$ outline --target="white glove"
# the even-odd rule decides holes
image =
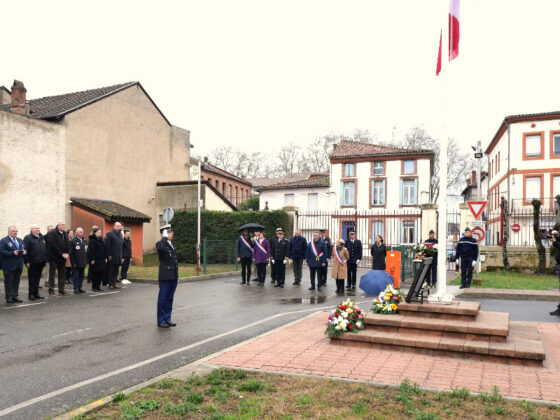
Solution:
[[[477,262],[475,259],[472,263],[472,267],[475,267],[477,263]]]
[[[283,262],[284,266],[285,265],[287,261],[284,259]]]
[[[357,266],[360,262],[360,260],[357,260],[356,262]]]
[[[276,263],[275,262],[275,260],[273,259],[271,259],[272,264]]]

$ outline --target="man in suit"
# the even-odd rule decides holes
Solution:
[[[159,229],[162,233],[162,239],[155,244],[159,259],[159,274],[158,276],[159,290],[157,306],[157,325],[161,328],[165,328],[176,327],[175,323],[171,322],[171,317],[173,301],[178,281],[178,265],[176,248],[172,241],[173,239],[173,231],[168,224]]]
[[[69,258],[69,242],[67,234],[65,230],[65,221],[59,221],[54,229],[47,234],[47,249],[49,260],[52,270],[52,276],[49,272],[49,295],[54,295],[54,276],[56,271],[58,275],[58,290],[60,295],[66,295],[65,289],[66,271],[66,262]]]
[[[122,254],[123,246],[122,230],[124,226],[119,222],[115,222],[112,230],[107,233],[105,241],[105,246],[108,257],[107,261],[109,289],[118,289],[120,288],[116,285],[120,266],[124,261]]]
[[[2,257],[2,267],[4,278],[6,303],[10,304],[23,302],[18,297],[18,292],[20,279],[23,268],[24,258],[26,254],[25,247],[23,241],[17,237],[18,229],[14,226],[10,226],[8,229],[8,236],[4,237],[0,242],[0,254]]]
[[[294,282],[293,285],[300,285],[302,276],[302,272],[303,262],[305,258],[307,250],[307,241],[305,237],[301,236],[301,232],[298,228],[295,232],[295,236],[291,238],[290,243],[290,252],[289,256],[293,263]]]
[[[29,287],[28,296],[30,301],[33,301],[37,299],[44,299],[44,297],[39,295],[39,285],[42,273],[47,260],[47,254],[44,236],[40,233],[40,229],[38,225],[32,225],[30,229],[30,234],[26,235],[23,240],[27,254],[24,257],[24,262],[28,269],[28,283]]]
[[[275,235],[269,240],[271,250],[272,250],[274,241],[275,242],[278,241],[278,232],[282,231],[282,228],[277,228],[275,231]],[[271,284],[274,284],[276,281],[276,274],[273,268],[273,263],[271,258],[270,262],[271,268]]]
[[[84,237],[83,227],[78,227],[75,232],[75,237],[71,240],[70,249],[70,257],[72,268],[72,279],[75,294],[87,293],[82,287],[84,278],[85,268],[88,263],[87,251],[86,247],[87,243]]]
[[[327,261],[325,265],[320,268],[320,272],[319,276],[318,287],[320,290],[320,287],[325,286],[325,288],[327,284],[328,266],[328,260],[330,260],[332,256],[332,251],[333,247],[331,238],[327,234],[325,228],[320,231],[320,237],[321,241],[325,244],[326,248],[326,254],[325,254]]]
[[[357,267],[362,258],[363,254],[363,250],[361,241],[356,238],[356,232],[352,231],[349,234],[349,239],[346,240],[345,245],[349,253],[350,258],[347,263],[347,284],[346,289],[356,289],[356,285]]]
[[[283,289],[285,280],[285,272],[287,260],[289,253],[289,243],[284,237],[284,232],[281,230],[277,232],[277,240],[271,243],[270,257],[272,264],[272,271],[275,275],[276,283],[274,287],[279,287]]]
[[[130,230],[124,230],[123,247],[123,253],[122,255],[123,259],[123,263],[121,269],[120,280],[128,280],[128,271],[130,263],[132,256],[131,242],[130,235],[131,235]]]
[[[318,287],[319,292],[322,285],[320,275],[321,277],[321,271],[327,264],[327,257],[326,259],[327,249],[325,243],[320,239],[319,232],[313,232],[313,238],[308,245],[306,255],[306,261],[309,267],[310,273],[311,287],[307,290],[315,290],[315,279],[317,275]]]

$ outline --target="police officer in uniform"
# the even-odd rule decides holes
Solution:
[[[346,240],[344,247],[348,250],[349,258],[347,264],[347,283],[346,290],[351,288],[355,291],[356,285],[357,266],[362,258],[363,254],[363,249],[362,244],[360,240],[356,239],[356,232],[352,230],[349,234],[349,239]]]
[[[427,276],[427,280],[428,286],[435,287],[437,282],[437,265],[438,259],[437,254],[433,259],[430,268],[430,272]],[[435,233],[434,230],[429,230],[429,238],[423,244],[429,244],[433,245],[438,243],[438,241],[435,237]]]
[[[162,235],[162,239],[155,244],[159,259],[159,274],[158,276],[159,290],[157,306],[157,323],[158,327],[163,328],[176,327],[175,323],[171,322],[171,317],[174,294],[176,290],[178,282],[178,265],[176,248],[172,241],[173,239],[173,232],[170,225],[165,225],[160,228]]]
[[[333,245],[330,237],[327,236],[325,228],[320,231],[320,238],[325,245],[327,250],[326,255],[327,263],[321,267],[320,272],[318,286],[319,290],[322,286],[326,287],[327,283],[328,269],[328,260],[330,260],[332,256]]]
[[[276,283],[274,287],[278,287],[283,288],[285,280],[285,272],[287,260],[289,253],[289,244],[288,240],[284,238],[284,232],[281,230],[277,232],[277,239],[271,243],[270,255],[272,266],[272,272],[275,276]]]
[[[275,234],[270,240],[270,245],[272,251],[273,243],[276,242],[278,239],[278,232],[282,231],[282,227],[281,229],[280,227],[276,229]],[[270,262],[271,268],[271,282],[273,285],[276,281],[276,273],[274,272],[272,258]]]
[[[473,238],[470,228],[466,227],[464,236],[460,238],[457,245],[456,252],[456,258],[461,258],[461,289],[465,288],[469,288],[472,280],[472,275],[473,269],[476,264],[479,252],[478,244],[475,238]]]

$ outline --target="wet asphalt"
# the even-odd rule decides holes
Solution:
[[[239,285],[240,277],[232,277],[179,284],[175,297],[173,319],[179,326],[169,329],[156,328],[157,284],[131,284],[116,292],[55,297],[33,304],[25,299],[23,304],[9,306],[0,302],[0,413],[37,398],[41,399],[4,415],[10,419],[41,419],[63,413],[91,401],[162,374],[320,310],[330,308],[343,298],[336,295],[334,281],[329,279],[327,288],[320,292],[307,290],[309,283],[307,269],[301,286],[292,286],[293,277],[289,266],[285,289],[271,287],[269,275],[265,287]],[[483,301],[483,310],[511,312],[513,320],[557,322],[560,317],[552,319],[547,311],[555,308],[552,302]],[[368,309],[371,299],[359,291],[345,295],[361,303],[362,308]],[[24,280],[20,289],[20,297],[26,298],[27,292]],[[76,387],[83,380],[89,383]],[[142,362],[162,356],[148,363]],[[0,297],[4,303],[3,289]]]

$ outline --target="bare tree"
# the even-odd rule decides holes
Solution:
[[[298,168],[298,163],[301,159],[298,147],[292,143],[282,147],[276,157],[276,159],[279,165],[279,169],[282,174],[285,174],[297,172]]]

